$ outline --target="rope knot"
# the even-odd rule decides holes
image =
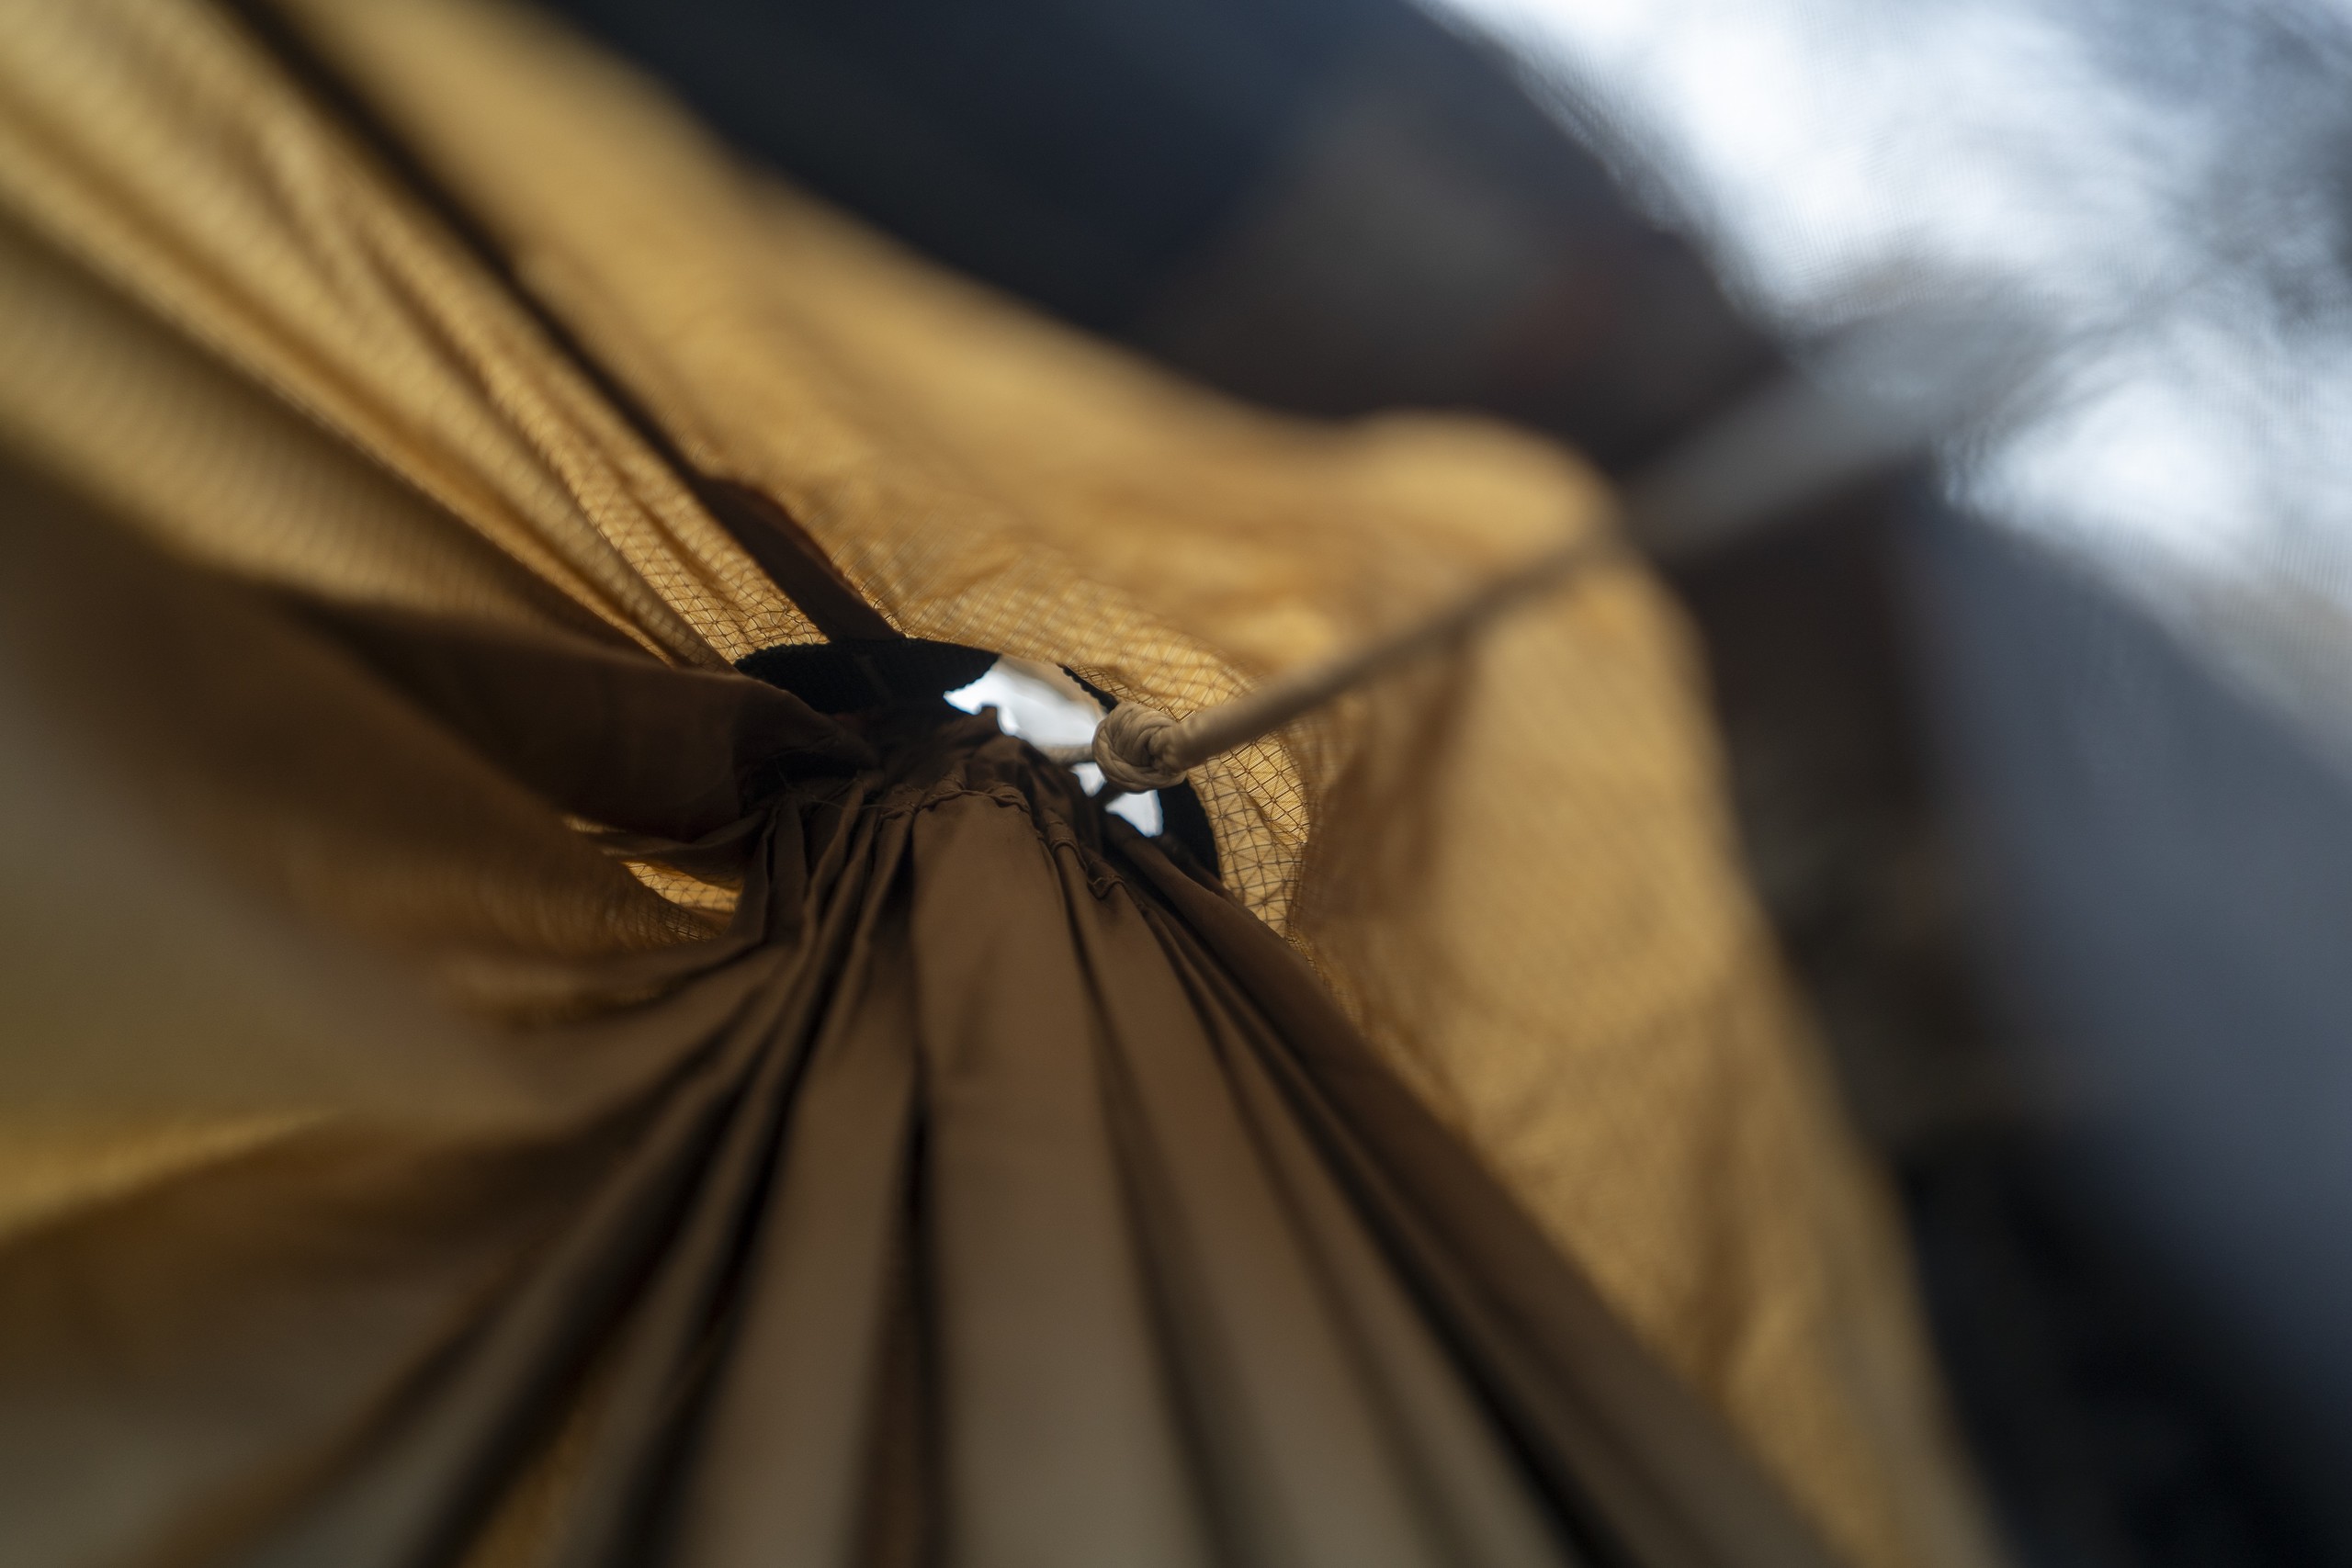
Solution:
[[[1108,784],[1132,794],[1170,786],[1184,780],[1186,769],[1174,765],[1171,751],[1179,722],[1165,714],[1133,703],[1120,702],[1100,722],[1093,739],[1091,753]]]

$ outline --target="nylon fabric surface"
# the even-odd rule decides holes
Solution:
[[[0,62],[0,187],[25,220],[232,364],[385,464],[537,576],[645,646],[680,662],[725,663],[765,645],[813,636],[808,625],[513,303],[264,58],[228,16],[198,4],[72,6],[10,0]]]
[[[604,649],[548,641],[520,671],[509,633],[338,613],[188,575],[63,500],[13,483],[0,536],[0,712],[39,746],[5,764],[11,886],[45,896],[40,925],[11,924],[10,1015],[50,1031],[1,1058],[0,1549],[11,1562],[692,1562],[1812,1564],[1827,1562],[1710,1416],[1656,1370],[1471,1159],[1385,1071],[1277,936],[1102,813],[1035,751],[942,705],[871,716],[858,735],[751,681],[643,665],[617,684]],[[180,786],[241,799],[238,753],[176,736],[136,676],[189,638],[211,651],[184,665],[172,704],[201,730],[241,708],[265,672],[278,753],[362,754],[408,797],[458,808],[481,907],[650,910],[660,905],[557,815],[592,807],[650,848],[666,828],[707,829],[662,852],[692,864],[730,861],[742,896],[726,927],[447,928],[425,953],[356,912],[347,892],[252,863],[253,820],[153,798],[119,739],[126,728],[173,752]],[[714,796],[707,757],[609,777],[548,768],[550,734],[579,754],[731,698],[738,799]],[[103,599],[144,611],[112,666],[72,659],[74,612]],[[347,872],[382,877],[413,852],[345,789]],[[458,957],[530,976],[537,1007],[437,984]],[[547,790],[536,856],[518,856],[517,775],[594,781]],[[526,685],[559,720],[534,736],[483,719]],[[458,667],[485,676],[469,706],[434,725]],[[136,939],[140,984],[89,994]]]
[[[1233,893],[1306,956],[1385,1062],[1480,1157],[1644,1344],[1713,1404],[1849,1558],[1875,1565],[1981,1562],[1882,1198],[1854,1151],[1736,873],[1691,662],[1672,614],[1634,566],[1602,570],[1456,658],[1401,676],[1194,775]],[[639,80],[526,11],[436,0],[389,6],[309,0],[287,9],[467,201],[535,292],[628,385],[695,464],[781,504],[899,630],[1071,667],[1102,688],[1180,714],[1402,619],[1488,569],[1607,522],[1601,488],[1568,454],[1480,422],[1412,415],[1336,428],[1279,420],[1216,400],[954,280],[730,159]],[[199,4],[8,0],[0,63],[0,264],[6,266],[0,446],[179,555],[302,598],[335,658],[394,683],[445,748],[552,722],[527,700],[435,680],[405,617],[463,617],[474,649],[562,648],[606,673],[571,690],[659,730],[636,685],[667,667],[734,687],[720,666],[814,630],[492,277],[228,17]],[[310,899],[420,974],[435,1002],[502,1027],[594,1016],[659,992],[677,957],[757,908],[734,840],[696,846],[623,822],[611,797],[532,815],[562,776],[613,768],[626,747],[518,759],[479,824],[339,761],[282,773],[261,696],[243,784],[191,794],[233,825],[258,897]],[[688,745],[710,810],[800,769],[851,767],[837,733],[762,774]],[[92,660],[140,643],[149,611],[95,604],[73,634]],[[60,1166],[144,1169],[131,1134]],[[867,1061],[849,1102],[876,1117],[889,1070]],[[598,1362],[600,1398],[639,1398],[623,1361]],[[775,763],[774,714],[737,737]],[[537,855],[536,884],[483,868]],[[345,816],[344,790],[380,803]]]

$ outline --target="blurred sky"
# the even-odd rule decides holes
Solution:
[[[1534,85],[1605,153],[1648,210],[1699,235],[1751,310],[1800,337],[1905,299],[1990,289],[2047,313],[2071,346],[2060,407],[1981,453],[1958,479],[1964,500],[2079,551],[2169,607],[2211,621],[2218,602],[2276,633],[2280,615],[2343,652],[2352,645],[2352,0],[1431,0],[1439,14],[1505,42]]]

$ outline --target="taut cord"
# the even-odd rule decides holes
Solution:
[[[1653,559],[1690,558],[1773,520],[1792,508],[1905,462],[1934,442],[2008,404],[2052,356],[2034,348],[2021,324],[1975,313],[1961,316],[1907,316],[1851,330],[1828,351],[1815,374],[1784,376],[1624,488],[1618,527],[1598,529],[1509,570],[1430,615],[1326,661],[1282,673],[1244,694],[1179,717],[1124,701],[1102,718],[1090,746],[1049,746],[1047,753],[1064,763],[1096,762],[1111,788],[1136,793],[1172,785],[1203,762],[1268,735],[1389,668],[1468,638],[1530,599],[1635,546]]]

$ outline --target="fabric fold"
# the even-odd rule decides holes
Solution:
[[[282,722],[330,750],[422,744],[354,698],[372,689],[441,735],[450,790],[521,790],[549,758],[595,758],[666,704],[709,731],[695,758],[741,783],[741,894],[725,931],[684,930],[634,955],[644,987],[588,1015],[449,1012],[412,961],[295,884],[266,899],[350,953],[351,978],[319,967],[292,1061],[379,1051],[380,992],[409,995],[407,1087],[389,1094],[329,1073],[308,1128],[0,1248],[0,1548],[12,1562],[633,1564],[1093,1563],[1797,1565],[1826,1562],[1695,1404],[1634,1386],[1644,1353],[1607,1325],[1555,1256],[1533,1288],[1487,1277],[1501,1247],[1542,1245],[1508,1198],[1383,1069],[1276,935],[1086,798],[1071,776],[981,719],[931,702],[866,715],[854,735],[752,681],[637,662],[553,635],[519,656],[508,634],[259,594],[146,556],[90,515],[25,492],[4,525],[18,590],[69,603],[137,580],[210,627],[225,660],[313,658],[333,679],[309,700],[281,689]],[[619,769],[611,812],[626,827],[702,826],[714,805],[702,767]],[[85,683],[79,705],[49,707],[69,751],[109,761],[93,733],[130,716]],[[63,678],[40,640],[55,618],[21,623],[0,671],[15,687]],[[59,1111],[101,1120],[138,1085],[118,1070],[76,1079]],[[1620,1449],[1612,1464],[1550,1438],[1564,1409]],[[192,830],[190,867],[219,878],[236,837]],[[72,919],[119,919],[138,894],[86,887]],[[180,766],[198,774],[235,764],[191,740]],[[8,852],[38,856],[20,800]],[[528,734],[485,717],[530,699]],[[293,1374],[288,1398],[229,1398]],[[220,1332],[241,1303],[260,1323]]]
[[[226,6],[201,0],[0,0],[0,607],[9,931],[0,1113],[0,1544],[26,1561],[619,1561],[631,1552],[731,1562],[772,1530],[851,1561],[921,1562],[1148,1540],[1144,1559],[1521,1561],[1547,1551],[1679,1562],[1790,1539],[1744,1502],[1737,1444],[1685,1443],[1688,1383],[1849,1557],[1876,1568],[1969,1568],[1981,1562],[1889,1233],[1738,881],[1688,650],[1655,587],[1622,562],[1446,665],[1398,679],[1194,776],[1232,903],[1201,904],[1020,747],[893,696],[1005,650],[1179,713],[1404,619],[1448,588],[1598,524],[1598,483],[1566,452],[1478,422],[1416,416],[1317,426],[1226,404],[967,288],[730,158],[648,85],[539,17],[496,0],[277,0],[285,16],[463,204],[509,265],[494,265]],[[840,567],[823,581],[889,644],[817,643],[769,535],[788,524]],[[799,1185],[820,1086],[893,1154],[842,1163],[842,1210]],[[841,1452],[777,1493],[759,1474],[769,1402],[810,1377],[805,1444]],[[1028,1401],[1101,1441],[990,1446]],[[880,1313],[819,1377],[810,1334],[856,1307]],[[1536,1226],[1470,1223],[1499,1199]],[[1285,937],[1317,969],[1264,969]]]

